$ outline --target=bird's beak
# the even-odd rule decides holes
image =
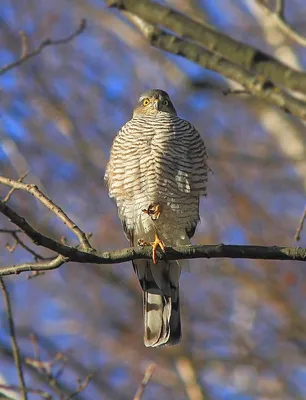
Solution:
[[[153,108],[157,110],[159,109],[159,99],[154,99],[153,102]]]

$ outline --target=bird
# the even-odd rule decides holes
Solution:
[[[179,280],[182,268],[182,261],[158,259],[157,252],[165,252],[167,247],[189,245],[199,222],[199,201],[201,196],[206,196],[209,167],[207,163],[208,155],[203,139],[195,127],[189,122],[179,117],[169,96],[164,90],[154,89],[141,94],[134,109],[131,119],[120,129],[113,142],[105,174],[105,181],[108,187],[109,195],[116,202],[120,219],[127,239],[132,247],[152,245],[152,259],[139,259],[132,261],[136,273],[143,291],[144,343],[146,347],[155,347],[178,344],[181,339],[181,325],[179,291]]]

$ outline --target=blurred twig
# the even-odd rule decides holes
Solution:
[[[303,229],[304,224],[306,216],[306,205],[303,212],[303,213],[299,222],[299,224],[296,232],[294,238],[297,241],[299,241],[301,237],[301,233]]]
[[[190,360],[185,357],[179,357],[176,363],[176,366],[178,373],[184,384],[187,396],[189,400],[206,400],[203,394],[200,386],[197,382],[197,380],[194,368],[191,363]]]
[[[9,294],[3,279],[0,276],[0,286],[3,293],[6,311],[8,322],[10,334],[12,346],[14,361],[17,369],[18,377],[20,382],[22,397],[23,400],[28,400],[27,394],[27,390],[25,384],[23,373],[22,366],[19,349],[17,342],[13,317]]]
[[[85,30],[86,26],[86,20],[82,19],[79,26],[75,32],[65,38],[59,39],[58,40],[48,39],[44,40],[37,48],[30,52],[27,51],[26,41],[25,36],[21,34],[22,40],[22,53],[20,58],[16,61],[6,65],[0,69],[0,76],[27,61],[31,58],[39,54],[48,46],[54,46],[67,43],[79,35]]]
[[[76,391],[72,393],[72,394],[65,398],[65,400],[70,400],[72,399],[84,390],[88,385],[92,377],[92,376],[90,373],[83,381],[79,380],[78,386]]]
[[[276,0],[275,11],[270,10],[263,1],[264,0],[257,0],[257,2],[264,10],[268,17],[270,17],[274,19],[278,26],[282,31],[284,33],[293,40],[297,43],[302,46],[306,46],[306,37],[303,36],[294,30],[287,22],[285,18],[284,10],[285,8],[285,1],[283,0]]]
[[[53,396],[45,391],[40,389],[29,388],[25,388],[28,393],[38,394],[37,395],[41,396],[41,398],[49,400],[53,400]],[[12,391],[19,392],[22,390],[19,386],[13,385],[8,385],[0,384],[0,389],[2,389]]]
[[[143,397],[144,392],[147,385],[151,378],[156,366],[156,364],[152,363],[153,364],[149,364],[146,370],[143,378],[141,383],[140,384],[134,397],[133,400],[141,400]]]

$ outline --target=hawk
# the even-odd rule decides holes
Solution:
[[[143,291],[144,329],[144,342],[146,347],[156,347],[166,345],[174,345],[181,340],[181,328],[179,298],[179,281],[182,265],[177,261],[157,260],[157,247],[164,251],[166,246],[177,246],[189,244],[199,221],[199,197],[206,194],[208,169],[206,147],[200,135],[193,125],[184,119],[179,118],[168,94],[162,90],[155,89],[146,92],[141,95],[133,112],[133,117],[120,130],[114,140],[106,170],[105,179],[108,186],[110,197],[114,198],[117,204],[119,217],[131,246],[152,244],[152,260],[142,259],[133,261],[133,265]]]

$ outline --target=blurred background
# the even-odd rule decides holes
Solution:
[[[59,39],[73,32],[84,17],[88,23],[86,31],[68,44],[48,47],[38,56],[1,77],[0,86],[1,111],[0,126],[0,171],[3,176],[16,179],[29,170],[26,182],[35,183],[78,224],[83,231],[92,233],[92,245],[101,251],[128,247],[113,203],[109,198],[102,178],[114,135],[130,117],[138,96],[147,89],[160,88],[169,93],[180,116],[189,120],[198,128],[209,150],[211,173],[207,198],[201,202],[201,221],[193,242],[207,244],[295,245],[294,235],[304,208],[306,187],[305,124],[250,96],[223,95],[222,90],[237,86],[189,61],[151,48],[134,28],[117,10],[108,9],[102,0],[55,0],[51,2],[2,0],[0,14],[0,57],[2,66],[19,58],[21,51],[20,29],[24,31],[30,51],[47,38]],[[183,343],[172,348],[146,349],[143,344],[142,293],[130,263],[107,266],[70,264],[31,279],[25,274],[5,278],[11,295],[17,332],[22,355],[29,359],[24,369],[27,386],[46,390],[57,399],[76,390],[78,378],[85,379],[89,372],[94,375],[87,388],[75,398],[82,399],[132,399],[147,366],[154,361],[157,366],[145,394],[144,399],[242,399],[306,399],[306,343],[305,268],[302,263],[253,260],[201,260],[191,261],[191,273],[184,273],[181,279]],[[213,26],[232,37],[257,47],[298,69],[306,68],[305,50],[283,35],[255,0],[201,0],[169,0],[167,4]],[[27,193],[15,192],[9,204],[40,231],[56,239],[65,236],[69,244],[76,244],[75,238],[51,213]],[[0,379],[2,383],[19,385],[13,360],[2,297],[0,303]],[[4,266],[31,260],[31,255],[19,246],[11,254],[5,246],[15,244],[10,235],[0,234],[0,264]],[[305,5],[303,0],[292,0],[285,10],[288,20],[295,29],[305,34]],[[0,219],[0,228],[13,228],[3,215]],[[51,256],[49,251],[35,248],[42,256]],[[4,197],[9,188],[0,186],[0,197]],[[301,247],[306,247],[306,232],[302,232]],[[55,377],[53,387],[47,375]],[[19,399],[18,395],[10,393],[10,398]],[[37,366],[38,353],[42,364]],[[31,393],[30,399],[40,397]]]

